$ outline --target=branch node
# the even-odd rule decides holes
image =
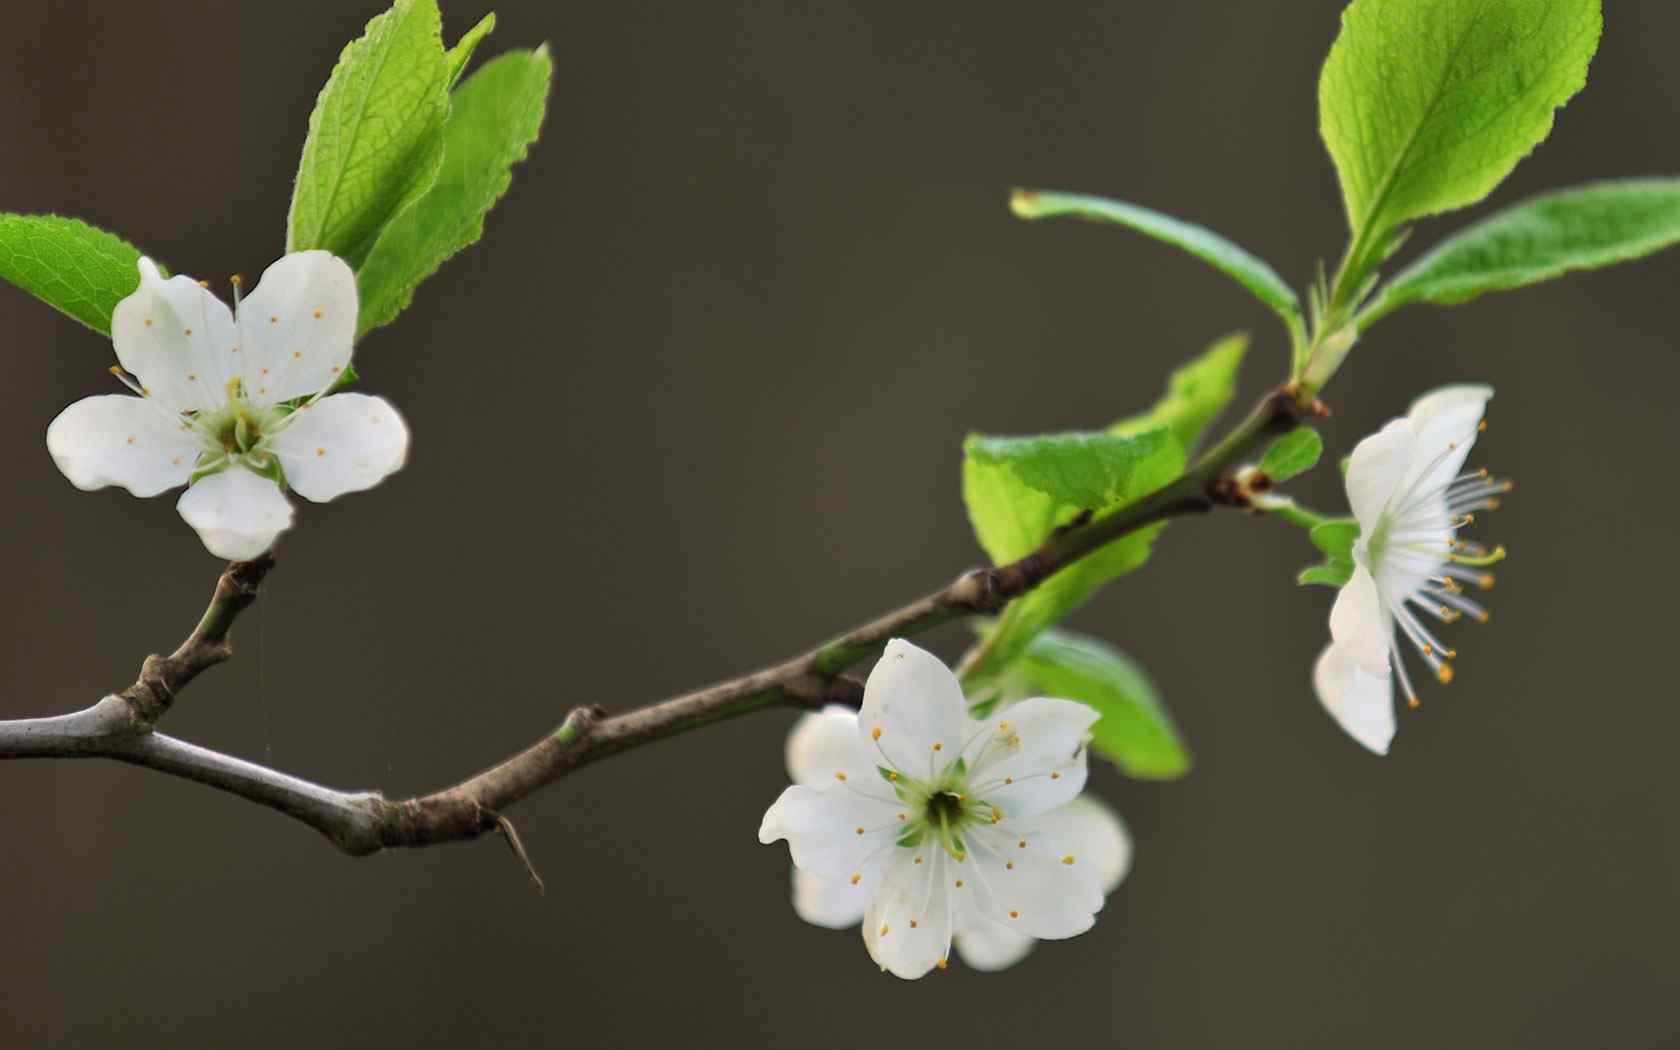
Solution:
[[[992,613],[999,611],[1008,600],[1001,591],[998,582],[996,571],[992,569],[976,568],[963,573],[948,589],[946,600],[949,605],[971,612]]]
[[[512,821],[505,816],[497,815],[495,819],[498,830],[505,840],[514,856],[524,868],[539,895],[546,895],[545,884],[535,868]]]

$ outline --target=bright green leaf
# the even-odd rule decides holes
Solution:
[[[393,320],[410,302],[416,287],[455,253],[477,241],[482,235],[485,215],[510,186],[512,166],[523,159],[536,138],[544,115],[553,66],[547,48],[507,53],[482,66],[453,93],[444,131],[444,155],[437,177],[427,193],[387,225],[357,275],[361,299],[360,331],[364,333]]]
[[[1267,448],[1257,468],[1274,483],[1281,483],[1309,470],[1318,462],[1323,450],[1322,438],[1312,427],[1300,426],[1276,440]]]
[[[1246,347],[1246,337],[1237,335],[1221,340],[1196,359],[1173,374],[1163,397],[1149,410],[1110,426],[1110,434],[1131,438],[1165,430],[1176,440],[1154,443],[1154,453],[1131,472],[1113,500],[1109,513],[1175,480],[1185,470],[1185,452],[1226,405],[1234,390],[1237,370]],[[1060,621],[1107,582],[1144,564],[1163,523],[1132,532],[1064,569],[1009,605],[999,618],[996,629],[981,644],[981,651],[965,665],[965,684],[982,685],[1006,669],[1040,631]],[[1055,529],[1070,522],[1084,509],[1076,502],[1064,502],[1026,482],[1008,466],[972,454],[964,459],[964,496],[978,539],[996,565],[1022,558],[1042,544]],[[1053,488],[1046,477],[1034,479]]]
[[[397,0],[390,9],[370,21],[363,36],[345,47],[310,117],[288,222],[288,250],[326,249],[358,269],[386,223],[426,190],[437,172],[443,145],[442,129],[447,108],[450,66],[442,46],[440,17],[435,0]]]
[[[1204,431],[1226,406],[1234,394],[1238,371],[1248,346],[1247,334],[1238,332],[1221,338],[1199,356],[1170,375],[1165,394],[1147,411],[1112,424],[1108,431],[1123,436],[1133,436],[1163,426],[1171,427],[1186,455],[1194,449]]]
[[[1351,577],[1354,566],[1353,561],[1342,561],[1331,559],[1322,564],[1304,569],[1298,574],[1297,581],[1299,585],[1324,585],[1336,588],[1344,587]]]
[[[1077,701],[1095,708],[1102,716],[1093,728],[1092,750],[1116,763],[1129,776],[1152,779],[1169,779],[1183,776],[1190,769],[1190,755],[1150,680],[1128,656],[1099,640],[1061,630],[1047,630],[1031,642],[1008,672],[1004,691],[1012,697],[1045,696]]]
[[[1169,446],[1178,450],[1176,439],[1169,428],[1164,427],[1129,438],[1103,432],[1054,434],[1029,437],[992,437],[972,434],[965,444],[965,456],[981,464],[1006,467],[1024,484],[1052,498],[1056,504],[1088,509],[1104,509],[1138,494],[1134,478],[1139,471],[1151,471],[1150,480],[1160,477],[1157,465]]]
[[[1320,584],[1336,587],[1344,586],[1351,577],[1355,564],[1351,551],[1361,532],[1358,523],[1351,519],[1337,519],[1318,524],[1309,531],[1309,539],[1326,557],[1322,564],[1303,570],[1298,576],[1298,584]]]
[[[1551,130],[1554,112],[1582,87],[1601,32],[1600,0],[1354,0],[1344,11],[1341,31],[1324,65],[1319,86],[1321,134],[1336,165],[1356,249],[1351,255],[1357,279],[1387,245],[1389,232],[1405,221],[1470,205],[1486,196]]]
[[[449,49],[446,56],[448,70],[447,83],[451,88],[459,81],[479,44],[495,29],[496,17],[493,12],[485,15],[484,18],[458,40],[455,46]]]
[[[1452,236],[1394,278],[1360,319],[1362,329],[1398,306],[1421,301],[1443,304],[1461,303],[1486,292],[1510,289],[1554,278],[1572,270],[1592,269],[1642,257],[1680,242],[1680,178],[1651,178],[1607,181],[1545,194],[1511,207]]]
[[[0,277],[104,335],[110,334],[112,312],[117,303],[137,289],[140,279],[137,265],[141,251],[118,237],[73,218],[50,215],[22,215],[0,212]]]
[[[1035,219],[1058,216],[1072,216],[1091,221],[1118,224],[1175,246],[1226,273],[1293,324],[1300,316],[1298,299],[1288,284],[1266,263],[1220,235],[1200,226],[1133,204],[1080,194],[1018,189],[1011,194],[1011,209],[1020,218]]]

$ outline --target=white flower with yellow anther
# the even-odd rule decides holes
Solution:
[[[893,640],[869,677],[860,713],[834,709],[804,718],[788,741],[788,764],[794,782],[767,811],[758,835],[762,843],[787,839],[795,866],[795,908],[807,921],[839,929],[862,921],[866,948],[882,968],[909,979],[946,966],[953,941],[968,963],[985,970],[1015,963],[1037,939],[1066,938],[1085,931],[1129,864],[1130,845],[1119,822],[1100,805],[1078,797],[1086,778],[1086,741],[1097,712],[1073,701],[1028,699],[983,722],[971,720],[957,679],[937,658],[903,640]]]
[[[354,275],[345,262],[322,250],[287,255],[269,267],[252,293],[241,301],[235,278],[235,311],[189,277],[164,278],[150,259],[140,259],[140,288],[115,306],[111,334],[120,366],[111,369],[137,396],[96,395],[71,404],[48,426],[47,445],[60,470],[79,488],[89,490],[116,484],[143,498],[191,483],[176,506],[213,555],[246,560],[265,552],[294,519],[283,486],[315,502],[371,487],[402,466],[410,439],[405,423],[385,399],[352,393],[325,395],[349,366],[359,304]]]
[[[1503,547],[1492,550],[1456,537],[1459,529],[1471,523],[1474,512],[1494,508],[1512,483],[1491,478],[1486,471],[1462,472],[1493,390],[1480,384],[1444,387],[1416,401],[1405,417],[1394,420],[1356,446],[1346,472],[1346,491],[1361,532],[1352,550],[1356,568],[1339,592],[1329,620],[1333,641],[1317,662],[1313,681],[1321,703],[1348,733],[1373,752],[1386,753],[1395,732],[1391,677],[1397,676],[1410,706],[1417,706],[1417,695],[1403,664],[1398,638],[1406,638],[1441,682],[1451,681],[1455,650],[1442,646],[1417,612],[1449,624],[1466,614],[1485,622],[1488,612],[1464,594],[1463,583],[1489,588],[1494,580],[1485,567],[1504,557]]]

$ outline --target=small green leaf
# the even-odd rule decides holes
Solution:
[[[1351,577],[1355,564],[1351,551],[1361,532],[1358,523],[1352,519],[1338,519],[1318,524],[1309,531],[1309,539],[1326,557],[1322,564],[1304,569],[1297,578],[1300,585],[1321,584],[1336,587],[1344,586]]]
[[[1153,453],[1126,476],[1123,490],[1114,494],[1109,513],[1166,485],[1184,473],[1185,453],[1232,397],[1238,367],[1246,347],[1246,337],[1239,335],[1225,338],[1171,376],[1166,393],[1151,409],[1110,426],[1109,434],[1136,439],[1148,434],[1171,433],[1172,441],[1151,438]],[[1032,639],[1070,613],[1107,582],[1144,564],[1163,522],[1129,534],[1060,571],[1009,605],[964,671],[965,685],[981,687],[1009,666]],[[978,539],[995,564],[1005,564],[1033,552],[1059,527],[1068,524],[1085,509],[1026,483],[1009,465],[972,455],[965,457],[963,472],[964,496]],[[1037,478],[1047,488],[1054,487],[1046,477]]]
[[[459,39],[446,55],[448,70],[447,84],[452,88],[460,79],[479,44],[495,29],[496,17],[493,12],[485,15],[483,19]]]
[[[1320,551],[1334,558],[1352,560],[1352,547],[1359,537],[1361,530],[1357,522],[1351,519],[1342,519],[1323,523],[1314,527],[1309,533],[1309,539]]]
[[[1415,302],[1458,304],[1490,291],[1511,289],[1555,278],[1571,271],[1597,268],[1645,256],[1680,242],[1680,178],[1653,178],[1609,181],[1543,194],[1500,212],[1452,236],[1395,277],[1358,320],[1362,329],[1397,307]]]
[[[1132,436],[1164,426],[1171,427],[1186,455],[1194,449],[1206,429],[1230,401],[1235,392],[1237,376],[1248,346],[1248,336],[1238,331],[1219,339],[1198,357],[1172,373],[1163,396],[1147,411],[1112,424],[1108,432],[1123,436]]]
[[[1118,224],[1180,248],[1229,275],[1293,324],[1300,320],[1300,307],[1294,291],[1268,264],[1223,237],[1203,227],[1140,206],[1094,196],[1038,190],[1016,189],[1011,195],[1011,210],[1025,220],[1067,215],[1091,221]]]
[[[1129,776],[1152,779],[1169,779],[1183,776],[1190,768],[1190,755],[1151,682],[1130,658],[1102,641],[1065,631],[1048,630],[1035,638],[1008,672],[1006,690],[1012,697],[1045,696],[1077,701],[1093,707],[1102,716],[1092,730],[1092,750],[1116,763]]]
[[[1389,234],[1403,222],[1473,204],[1487,195],[1551,130],[1554,111],[1585,85],[1588,64],[1596,49],[1602,24],[1599,0],[1354,0],[1343,12],[1342,27],[1323,68],[1319,86],[1320,131],[1336,166],[1355,247],[1350,253],[1354,281],[1364,274],[1392,243]]]
[[[137,265],[141,251],[118,237],[73,218],[50,215],[23,215],[0,212],[0,277],[98,332],[109,337],[114,306],[137,289],[140,279]]]
[[[1141,470],[1155,470],[1149,480],[1160,478],[1157,465],[1169,445],[1177,449],[1177,440],[1169,428],[1164,427],[1129,438],[1104,432],[1055,434],[1029,437],[994,437],[972,434],[965,444],[965,456],[983,464],[1006,467],[1024,484],[1052,498],[1056,503],[1086,509],[1104,509],[1139,492],[1134,476]]]
[[[1336,588],[1344,587],[1351,578],[1354,566],[1354,562],[1330,560],[1320,565],[1307,568],[1298,573],[1297,582],[1301,585],[1324,585]]]
[[[411,302],[415,289],[450,257],[481,238],[486,214],[510,187],[513,165],[525,158],[544,118],[553,65],[545,46],[532,51],[515,51],[495,58],[474,73],[453,93],[444,131],[443,162],[432,185],[422,197],[385,227],[357,275],[361,300],[360,333],[389,323]]]
[[[1259,470],[1275,483],[1284,482],[1309,470],[1316,465],[1323,451],[1323,440],[1315,430],[1308,426],[1301,426],[1278,438],[1268,447],[1259,464]]]
[[[326,249],[358,269],[386,223],[425,191],[437,172],[443,145],[442,129],[447,108],[450,68],[441,42],[441,20],[435,0],[397,0],[390,9],[370,21],[363,36],[347,45],[311,112],[288,221],[288,250]]]

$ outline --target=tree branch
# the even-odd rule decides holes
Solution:
[[[394,802],[377,792],[342,792],[157,733],[154,727],[181,689],[205,669],[230,657],[229,631],[274,563],[270,556],[228,566],[199,625],[172,655],[147,657],[136,684],[84,710],[56,717],[0,722],[0,758],[106,758],[137,765],[214,787],[287,814],[321,832],[348,854],[360,856],[386,849],[474,839],[488,832],[502,833],[539,886],[516,832],[501,811],[583,765],[695,728],[778,704],[819,707],[827,703],[860,704],[863,685],[841,673],[879,652],[890,638],[916,634],[967,615],[995,613],[1062,569],[1126,534],[1172,517],[1205,512],[1223,502],[1228,472],[1269,438],[1287,430],[1323,407],[1281,387],[1181,477],[1149,496],[1104,517],[1079,521],[1053,534],[1039,549],[1010,565],[967,571],[947,586],[783,663],[610,718],[593,706],[574,709],[559,727],[523,751],[443,791]]]

